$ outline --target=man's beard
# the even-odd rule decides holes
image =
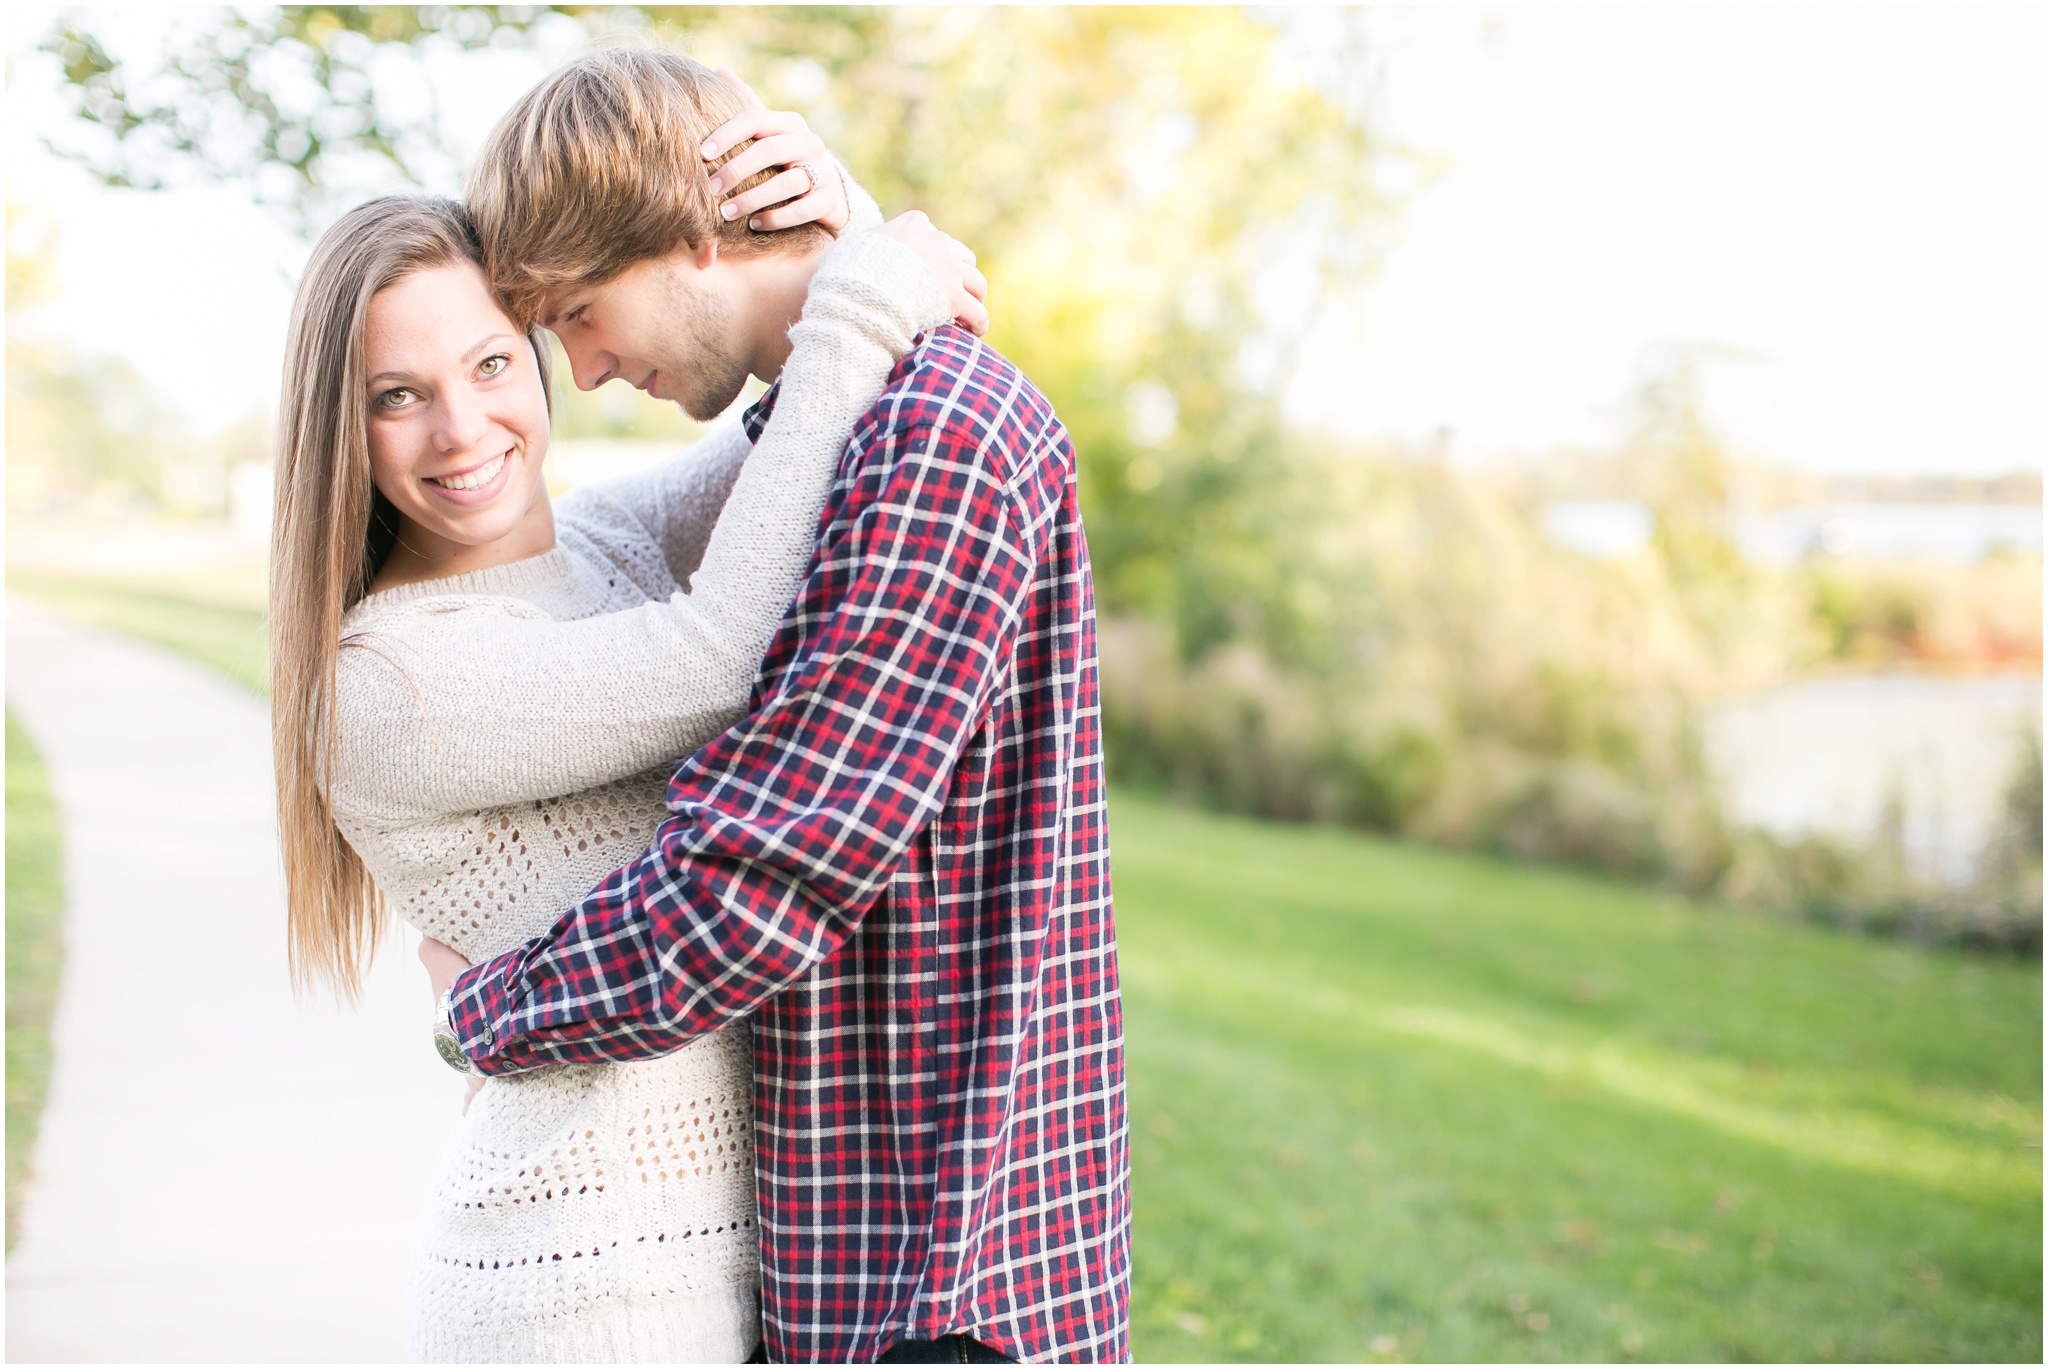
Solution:
[[[663,387],[691,418],[705,423],[725,413],[742,391],[751,369],[738,352],[731,304],[716,292],[691,290],[679,281],[672,281],[666,304],[674,345],[654,358],[665,382]]]

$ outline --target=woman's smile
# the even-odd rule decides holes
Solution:
[[[512,466],[516,450],[508,448],[480,464],[463,471],[442,476],[426,477],[424,481],[445,497],[454,496],[453,502],[468,506],[487,502],[499,493]]]

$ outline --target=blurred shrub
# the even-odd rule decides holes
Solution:
[[[2008,788],[2003,818],[1987,845],[1976,882],[1953,910],[1952,919],[1959,935],[1984,942],[2029,947],[2038,955],[2042,945],[2043,861],[2043,762],[2041,736],[2029,731],[2018,742],[2019,757]]]
[[[1933,940],[2039,946],[2039,748],[2020,768],[2012,802],[2033,793],[2033,818],[2019,811],[1969,889],[1946,889],[1911,874],[1895,820],[1867,844],[1815,837],[1789,841],[1731,827],[1701,751],[1699,720],[1705,702],[1732,688],[1764,685],[1838,653],[1828,619],[1812,610],[1813,583],[1908,585],[1919,623],[1977,624],[2015,619],[2004,594],[2039,605],[2039,584],[2009,562],[1956,568],[1927,584],[1879,567],[1781,571],[1737,556],[1724,522],[1727,464],[1679,356],[1645,381],[1628,455],[1637,489],[1655,506],[1659,534],[1642,554],[1596,563],[1550,543],[1511,482],[1297,436],[1279,461],[1248,445],[1235,465],[1260,472],[1214,505],[1186,486],[1202,478],[1204,456],[1195,453],[1156,492],[1185,530],[1146,608],[1103,619],[1104,720],[1119,777],[1244,812],[1361,825],[1469,850],[1591,867],[1720,897],[1749,908]],[[1913,637],[1921,658],[1983,636],[1969,626]],[[2036,832],[2031,865],[2009,832]]]
[[[1775,678],[1806,648],[1806,622],[1797,592],[1735,556],[1719,523],[1723,461],[1682,374],[1647,383],[1634,457],[1657,504],[1660,534],[1649,550],[1618,562],[1593,562],[1551,543],[1505,485],[1443,466],[1291,436],[1284,460],[1245,450],[1232,464],[1258,472],[1216,503],[1197,487],[1217,454],[1206,430],[1156,496],[1184,530],[1144,612],[1122,614],[1104,627],[1105,718],[1121,773],[1254,811],[1360,824],[1525,859],[1561,860],[1711,889],[1729,864],[1731,850],[1699,749],[1696,706],[1721,688]]]
[[[1817,561],[1805,572],[1817,625],[1824,634],[1827,657],[1866,666],[1919,661],[1984,665],[2038,664],[2042,658],[2043,587],[2041,558],[2002,554],[1971,566],[1929,561]]]
[[[45,218],[11,201],[7,207],[6,496],[9,508],[53,510],[83,507],[103,512],[133,507],[164,507],[176,512],[210,513],[226,509],[225,457],[187,438],[176,415],[132,365],[118,358],[78,355],[37,333],[33,313],[49,296],[55,245],[54,227]]]
[[[1178,619],[1126,613],[1103,622],[1104,710],[1112,760],[1121,776],[1249,811],[1362,825],[1524,859],[1567,861],[1709,889],[1729,863],[1729,845],[1699,750],[1694,706],[1730,669],[1692,619],[1671,568],[1655,553],[1617,564],[1595,564],[1547,543],[1529,515],[1484,482],[1445,469],[1328,452],[1302,453],[1262,496],[1273,537],[1236,549],[1246,566],[1233,572],[1230,547],[1197,537],[1189,556],[1220,550],[1208,572],[1179,585]],[[1260,545],[1288,548],[1272,558],[1257,554]]]
[[[1737,835],[1733,860],[1719,891],[1739,906],[1771,911],[1789,911],[1823,923],[1928,942],[1960,944],[2039,955],[2042,948],[2042,762],[2039,736],[2031,731],[2019,738],[2017,759],[2003,811],[1966,886],[1948,887],[1913,875],[1905,860],[1898,809],[1895,803],[1874,840],[1858,846],[1820,835],[1785,841],[1757,831]]]
[[[147,383],[132,366],[119,359],[75,356],[50,343],[18,343],[10,337],[7,358],[7,497],[10,507],[56,508],[83,505],[99,509],[155,506],[164,495],[166,467],[178,453],[163,437],[169,416],[151,402]]]

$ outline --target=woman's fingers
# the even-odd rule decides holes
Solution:
[[[990,325],[989,312],[981,299],[970,297],[965,306],[956,316],[956,323],[978,337],[985,336]]]
[[[431,989],[437,1001],[445,994],[462,972],[468,968],[471,962],[452,948],[431,937],[422,937],[418,949],[419,958],[429,974]]]
[[[988,284],[984,275],[970,263],[961,268],[961,278],[953,300],[956,310],[956,322],[977,336],[984,336],[990,325],[990,317],[986,305]]]
[[[721,204],[720,212],[728,221],[805,196],[814,188],[809,172],[801,168],[792,167],[742,193],[733,195]]]
[[[824,142],[806,129],[795,132],[763,136],[714,171],[711,181],[714,194],[725,194],[758,172],[774,167],[792,167],[805,162],[823,162],[825,154]]]
[[[974,254],[957,240],[936,228],[922,212],[910,210],[874,230],[903,244],[919,255],[946,292],[958,324],[978,336],[986,335],[991,320],[985,304],[989,283],[973,262]]]
[[[726,222],[745,220],[754,231],[770,232],[818,221],[836,234],[849,218],[844,187],[832,171],[824,143],[812,133],[800,115],[756,107],[734,117],[707,138],[700,151],[710,161],[742,142],[749,143],[711,174],[710,187],[715,195],[727,196],[719,209]],[[761,172],[777,168],[786,169],[740,194],[732,189]],[[720,74],[745,88],[728,70]]]
[[[747,213],[749,226],[759,232],[775,231],[819,220],[827,216],[837,201],[823,181],[815,188],[803,168],[792,168],[727,201],[721,207],[721,212],[729,221]]]
[[[804,131],[808,128],[802,116],[790,112],[761,109],[750,109],[735,116],[708,135],[700,149],[701,155],[708,160],[715,159],[742,141],[772,135]]]
[[[748,104],[755,109],[764,108],[763,102],[745,81],[730,66],[722,66],[717,69],[715,74],[737,89]]]
[[[962,286],[970,295],[979,300],[986,300],[987,288],[987,278],[978,270],[976,254],[963,243],[933,226],[929,226],[929,230],[960,265]]]

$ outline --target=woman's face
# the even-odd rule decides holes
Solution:
[[[549,418],[544,386],[528,340],[496,303],[479,268],[466,262],[416,272],[379,291],[370,302],[366,329],[369,456],[375,485],[406,520],[400,540],[428,563],[462,558],[463,551],[513,538],[546,514],[543,474]]]

